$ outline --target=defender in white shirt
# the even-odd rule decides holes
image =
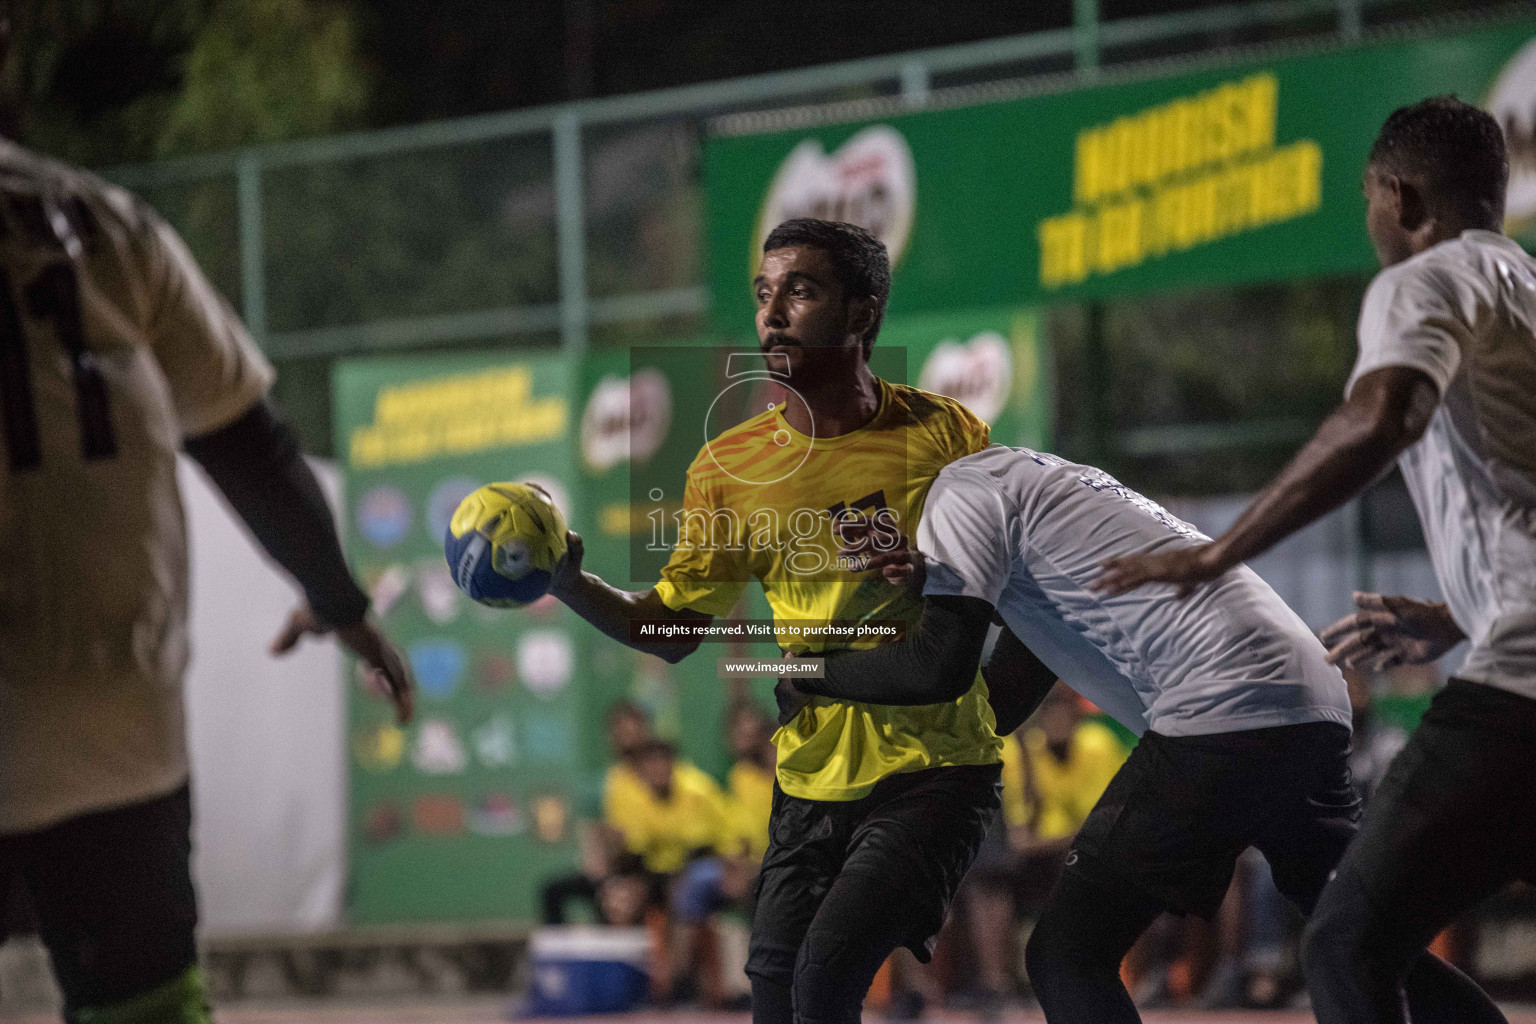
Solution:
[[[1284,472],[1223,536],[1208,545],[1112,561],[1102,583],[1112,593],[1157,580],[1190,588],[1215,577],[1358,493],[1396,458],[1405,476],[1447,604],[1357,594],[1360,611],[1325,630],[1333,661],[1377,666],[1434,660],[1465,637],[1472,645],[1459,675],[1442,691],[1375,793],[1361,833],[1320,902],[1305,942],[1305,965],[1316,1014],[1322,1024],[1403,1021],[1403,977],[1436,933],[1462,913],[1516,879],[1536,881],[1536,596],[1536,263],[1501,232],[1508,167],[1503,136],[1493,117],[1453,98],[1441,96],[1392,113],[1373,146],[1364,177],[1369,232],[1383,268],[1366,293],[1359,326],[1359,355],[1343,403]],[[1503,1020],[1480,992],[1468,991],[1453,1020]]]
[[[1026,954],[1030,980],[1049,1021],[1107,1024],[1140,1020],[1119,976],[1119,965],[1141,932],[1163,911],[1214,915],[1242,851],[1253,845],[1270,861],[1278,887],[1308,913],[1357,828],[1360,804],[1349,777],[1350,709],[1345,682],[1307,626],[1246,566],[1234,567],[1181,601],[1169,586],[1112,596],[1093,589],[1107,558],[1190,549],[1208,538],[1102,471],[1031,450],[995,446],[946,466],[929,492],[917,540],[926,574],[924,611],[913,637],[866,652],[828,656],[824,678],[797,678],[798,690],[835,698],[904,703],[957,699],[969,683],[994,614],[1007,626],[985,671],[992,694],[1020,720],[1058,676],[1142,738],[1076,836],[1059,883],[1033,933]],[[1447,964],[1427,957],[1415,972],[1415,1006],[1425,1010],[1420,994],[1471,985]],[[908,554],[899,548],[872,558],[871,566],[899,573]]]

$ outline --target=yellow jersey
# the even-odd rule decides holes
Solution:
[[[273,379],[272,370],[226,302],[205,278],[179,236],[147,207],[121,189],[0,139],[0,618],[0,835],[39,830],[79,815],[164,796],[189,778],[182,682],[188,658],[188,544],[177,477],[177,457],[184,439],[224,428],[261,402]]]
[[[1077,726],[1070,741],[1066,760],[1058,760],[1047,748],[1047,740],[1041,729],[1027,729],[1006,739],[1003,757],[1003,812],[1008,826],[1028,825],[1039,839],[1056,839],[1074,835],[1130,753],[1115,734],[1100,722],[1086,721]]]
[[[751,579],[760,581],[776,621],[915,620],[922,607],[919,594],[838,563],[832,518],[851,510],[878,517],[914,538],[921,508],[935,476],[945,465],[988,446],[989,428],[957,401],[881,380],[878,412],[866,427],[832,438],[811,438],[790,427],[780,404],[707,442],[688,470],[677,542],[656,591],[668,608],[726,615]],[[778,783],[787,794],[804,799],[843,801],[860,799],[886,776],[935,767],[998,763],[1001,747],[980,673],[970,691],[955,702],[908,707],[871,705],[817,697],[775,735]],[[876,642],[817,638],[788,645],[804,653],[872,645]]]
[[[661,801],[627,766],[617,765],[611,768],[604,787],[605,822],[623,833],[626,849],[639,857],[648,871],[668,875],[681,869],[692,852],[702,849],[726,853],[732,833],[725,799],[717,783],[694,765],[679,761],[674,764],[670,798]]]
[[[727,779],[728,810],[733,838],[753,861],[761,861],[769,842],[769,822],[773,795],[774,773],[750,762],[742,761],[732,766]]]

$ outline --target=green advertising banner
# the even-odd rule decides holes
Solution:
[[[485,608],[467,600],[454,585],[443,555],[443,533],[461,497],[486,481],[538,479],[579,523],[572,452],[572,368],[562,359],[487,355],[361,360],[338,364],[335,375],[336,450],[345,470],[350,560],[373,596],[375,613],[409,657],[419,688],[417,718],[403,729],[395,727],[386,706],[354,687],[350,708],[350,919],[354,922],[533,918],[539,880],[568,871],[573,856],[573,810],[584,773],[579,742],[582,660],[575,627],[588,628],[551,598],[518,612]]]
[[[791,216],[819,216],[860,222],[886,241],[895,267],[890,319],[920,312],[1041,303],[1144,290],[1202,287],[1366,271],[1376,266],[1365,232],[1360,177],[1369,146],[1391,110],[1427,96],[1454,92],[1491,110],[1505,127],[1511,151],[1510,230],[1518,235],[1536,219],[1536,23],[1528,19],[1461,34],[1229,64],[1194,73],[1058,94],[797,131],[711,139],[706,154],[710,288],[717,327],[739,335],[752,319],[749,284],[766,231]]]
[[[906,383],[957,399],[990,425],[993,442],[1044,449],[1049,447],[1052,418],[1052,392],[1049,363],[1035,310],[1002,308],[892,317],[883,325],[876,349],[902,348],[909,371]]]

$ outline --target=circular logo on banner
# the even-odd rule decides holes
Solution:
[[[605,376],[599,382],[589,398],[582,417],[581,438],[583,456],[588,468],[596,472],[603,472],[624,461],[644,462],[654,455],[664,441],[671,423],[672,405],[670,386],[664,374],[653,368],[638,370],[630,377]]]
[[[451,723],[440,719],[429,719],[420,724],[412,754],[412,763],[422,774],[435,775],[457,774],[464,771],[468,762],[466,751]]]
[[[504,793],[489,793],[476,803],[470,817],[470,829],[477,834],[492,836],[507,836],[520,834],[527,829],[522,812],[511,795]]]
[[[353,744],[354,755],[359,764],[371,772],[387,772],[398,766],[403,759],[406,743],[405,732],[390,723],[359,731],[354,737]]]
[[[1536,219],[1536,39],[1520,49],[1506,64],[1495,81],[1485,107],[1501,125],[1505,135],[1510,172],[1506,195],[1506,229],[1517,233]]]
[[[570,681],[573,671],[574,656],[570,638],[563,632],[555,630],[531,630],[524,634],[517,648],[517,668],[519,677],[530,691],[541,696],[549,696],[562,690]]]
[[[422,607],[427,617],[436,625],[445,625],[453,621],[459,615],[461,592],[454,581],[451,571],[442,557],[435,557],[419,560],[415,568],[416,584]]]
[[[439,482],[430,493],[427,506],[427,526],[434,544],[441,547],[454,513],[463,499],[479,487],[479,483],[467,477],[453,477]]]
[[[409,531],[411,520],[410,504],[403,492],[393,486],[378,486],[367,491],[359,501],[356,512],[356,518],[359,531],[370,544],[382,548],[391,547],[401,542]]]
[[[449,837],[461,834],[465,828],[465,807],[459,799],[446,795],[425,795],[417,798],[412,807],[415,828],[420,834],[435,837]]]
[[[789,219],[808,217],[850,222],[868,229],[886,245],[893,269],[899,262],[907,245],[915,215],[916,173],[911,151],[904,137],[891,126],[877,125],[860,130],[829,156],[818,141],[810,138],[797,145],[780,166],[765,197],[752,256],[752,268],[755,273],[763,242],[774,227]]]
[[[444,698],[451,694],[457,687],[466,668],[467,654],[461,644],[447,640],[427,640],[411,645],[408,654],[413,673],[424,695],[433,698]]]
[[[926,360],[919,375],[918,386],[924,390],[956,399],[989,425],[1007,405],[1012,379],[1012,361],[1008,341],[996,332],[983,332],[962,344],[956,339],[947,339],[939,343]]]

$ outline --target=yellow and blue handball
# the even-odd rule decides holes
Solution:
[[[476,602],[493,607],[520,607],[542,598],[549,589],[554,568],[567,551],[567,526],[564,516],[542,488],[535,484],[502,482],[484,485],[464,498],[452,516],[445,538],[445,555],[457,586]]]

